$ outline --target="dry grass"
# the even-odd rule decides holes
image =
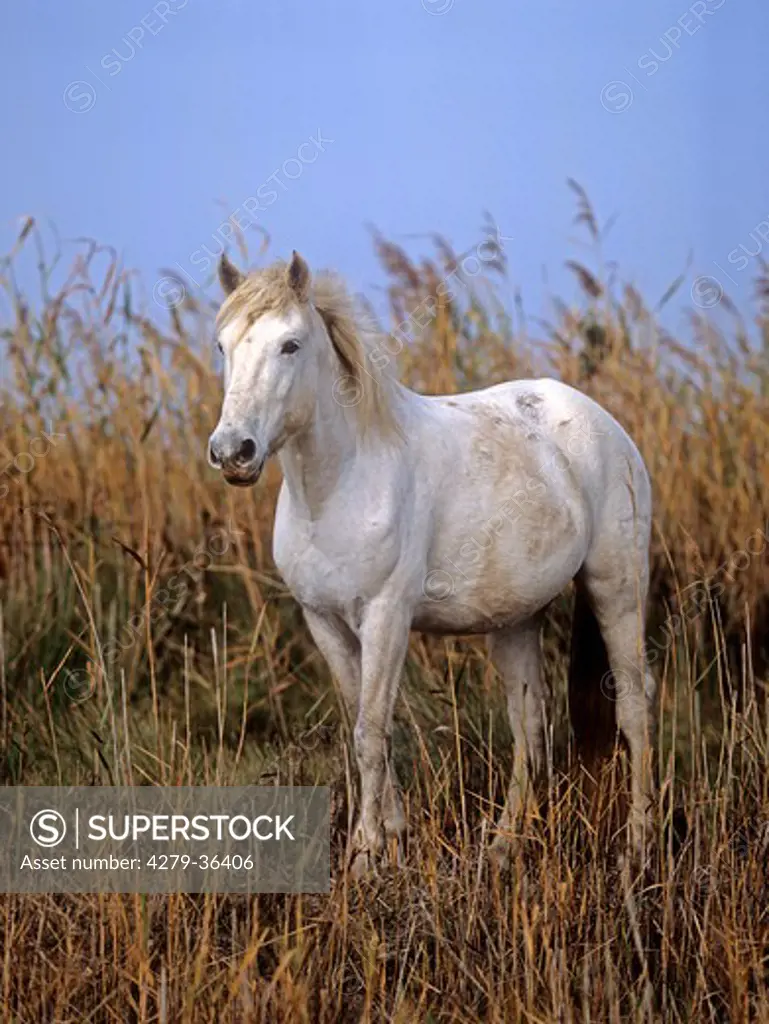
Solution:
[[[499,302],[505,255],[485,243],[483,277],[436,238],[433,256],[415,264],[395,245],[375,239],[390,282],[393,328],[417,308],[427,325],[398,359],[403,378],[427,391],[458,390],[529,373],[553,373],[587,390],[614,413],[640,445],[654,479],[656,499],[650,644],[660,685],[660,790],[654,859],[646,876],[634,878],[620,866],[611,808],[599,820],[575,787],[564,704],[569,598],[555,603],[547,637],[547,672],[556,695],[550,779],[540,818],[527,821],[510,872],[492,877],[484,855],[486,835],[510,765],[510,740],[500,697],[481,645],[414,637],[395,737],[409,815],[408,865],[357,888],[337,865],[330,896],[0,897],[0,980],[4,1020],[39,1021],[769,1021],[769,721],[767,707],[769,612],[769,280],[759,279],[756,320],[748,329],[724,303],[729,334],[694,316],[687,344],[666,335],[638,294],[604,263],[594,215],[581,195],[580,217],[596,244],[594,265],[573,267],[584,296],[578,309],[553,302],[552,323],[534,325]],[[40,233],[30,222],[16,249],[38,246],[42,296],[31,302],[14,286],[12,259],[0,268],[11,316],[1,337],[0,446],[11,469],[0,477],[0,773],[5,784],[71,784],[320,781],[334,788],[336,852],[341,851],[353,799],[346,733],[328,676],[269,557],[276,470],[251,493],[226,489],[204,462],[205,441],[218,412],[219,390],[209,338],[213,310],[190,298],[168,318],[147,316],[136,303],[136,284],[107,252],[84,246],[66,283],[54,291]]]

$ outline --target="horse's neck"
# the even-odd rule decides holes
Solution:
[[[350,412],[338,404],[333,397],[333,378],[319,379],[317,387],[318,400],[314,418],[309,426],[288,441],[280,451],[279,458],[285,481],[294,506],[304,518],[317,519],[323,506],[336,488],[345,468],[355,456],[358,444],[357,429]]]

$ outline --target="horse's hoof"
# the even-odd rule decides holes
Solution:
[[[362,881],[373,876],[375,872],[375,867],[374,860],[371,856],[368,851],[362,850],[355,854],[352,859],[349,870],[349,874],[351,879],[358,882]]]
[[[512,844],[510,840],[502,836],[498,835],[491,843],[489,849],[489,860],[493,867],[499,870],[503,870],[507,868],[510,862]]]

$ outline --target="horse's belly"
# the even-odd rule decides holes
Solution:
[[[468,634],[483,634],[530,619],[543,605],[518,604],[509,594],[506,600],[492,603],[485,598],[479,601],[454,594],[442,600],[425,600],[417,606],[412,622],[412,629],[421,632],[445,635]]]
[[[525,517],[514,523],[492,516],[459,537],[454,529],[442,538],[432,549],[412,627],[423,632],[451,633],[482,633],[525,621],[550,603],[576,575],[586,556],[588,535],[586,517],[578,502],[566,500],[560,504],[542,503],[535,516]]]
[[[431,570],[426,574],[423,587],[423,598],[416,606],[412,629],[424,632],[444,634],[459,633],[485,633],[529,619],[548,604],[567,585],[579,567],[579,560],[574,558],[555,571],[507,571],[509,567],[503,564],[475,579],[465,576],[457,566]]]

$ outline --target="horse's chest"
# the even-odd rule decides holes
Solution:
[[[303,605],[318,611],[334,611],[348,616],[350,610],[377,593],[397,559],[394,531],[387,523],[376,522],[359,525],[357,529],[327,522],[316,523],[286,522],[279,524],[277,520],[273,544],[273,556],[278,569],[294,597]]]

